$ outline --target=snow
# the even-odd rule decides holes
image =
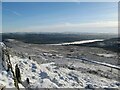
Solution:
[[[96,55],[106,57],[109,58],[114,57],[116,56],[112,54],[108,54],[104,53],[102,54],[98,54]]]
[[[11,88],[14,87],[13,80],[10,76],[9,77],[6,71],[2,71],[0,74],[0,84],[9,88],[10,86]]]
[[[0,48],[3,47],[5,47],[5,44],[2,42],[0,42]]]
[[[86,61],[97,64],[109,67],[114,68],[120,70],[120,67],[116,65],[109,64],[107,63],[101,62],[90,60],[86,58],[80,58],[85,61]]]
[[[12,72],[8,72],[5,70],[0,68],[0,73],[1,71],[0,76],[0,87],[13,88],[15,88],[14,83],[13,77],[11,73]],[[24,88],[20,83],[19,86],[20,88]]]
[[[90,43],[94,42],[103,41],[103,39],[95,39],[93,40],[86,40],[80,41],[70,42],[58,44],[51,44],[54,45],[68,45],[81,44]]]
[[[61,68],[63,67],[56,68],[58,67],[54,65],[55,63],[56,62],[48,63],[47,63],[39,65],[36,61],[30,60],[27,58],[20,58],[16,56],[12,56],[14,57],[11,57],[12,64],[14,69],[15,65],[18,64],[21,71],[21,75],[23,84],[27,77],[28,78],[30,79],[30,87],[39,88],[82,88],[86,87],[90,85],[93,85],[90,87],[97,87],[95,88],[102,87],[107,87],[118,88],[117,84],[116,86],[117,81],[109,79],[108,79],[94,75],[86,73],[81,73],[80,71],[70,70],[67,68]],[[12,76],[5,71],[3,69],[1,74],[0,72],[0,83],[10,88],[14,87],[14,83],[12,79]],[[26,86],[25,83],[24,85]]]
[[[21,76],[22,84],[19,84],[19,87],[22,88],[57,88],[120,88],[120,82],[117,81],[113,79],[109,79],[104,77],[100,77],[99,75],[96,75],[88,73],[83,73],[83,72],[81,69],[80,71],[74,70],[70,70],[72,69],[56,66],[56,62],[47,63],[41,64],[39,64],[35,61],[31,59],[31,60],[27,58],[21,58],[17,56],[10,56],[10,58],[13,68],[14,71],[15,69],[15,65],[18,64],[18,68],[19,66],[21,72]],[[14,83],[13,77],[11,72],[10,71],[8,72],[3,68],[1,60],[0,61],[0,88],[5,86],[7,88],[15,88]],[[93,65],[89,64],[86,65],[85,63],[77,63],[72,66],[80,67],[79,66],[88,68],[89,69],[98,69],[98,67],[98,66]],[[26,80],[28,77],[30,81],[30,84],[28,84],[27,85]],[[107,65],[114,67],[113,65],[105,64],[107,63],[101,63]],[[96,63],[102,64],[98,62],[93,62]],[[99,68],[103,68],[101,67],[99,67]]]

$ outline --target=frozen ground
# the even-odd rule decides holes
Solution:
[[[17,41],[12,40],[8,43],[6,43],[9,47],[9,49],[11,56],[10,58],[14,69],[15,65],[18,64],[19,68],[20,68],[22,80],[24,85],[19,84],[19,86],[24,88],[25,85],[25,87],[38,88],[115,88],[120,89],[119,74],[119,70],[101,65],[98,65],[101,64],[110,65],[113,67],[119,67],[119,65],[117,65],[117,53],[112,52],[97,48],[80,47],[74,46],[62,46],[46,45],[28,44]],[[7,73],[4,69],[0,63],[0,84],[7,87],[7,88],[11,87],[10,88],[14,87],[14,83],[12,77],[13,79],[11,72]],[[100,56],[101,53],[115,55],[110,57]],[[27,86],[24,82],[27,78],[31,79],[30,80],[30,85]],[[94,60],[89,62],[81,60],[83,59]],[[28,59],[30,55],[31,59]],[[90,63],[92,62],[97,62],[95,63]],[[95,64],[98,63],[100,63],[99,64]]]
[[[17,55],[22,57],[26,57],[31,56],[33,60],[37,61],[39,63],[43,63],[47,61],[47,60],[50,61],[54,61],[54,59],[63,58],[61,57],[66,58],[72,58],[76,59],[77,58],[84,57],[91,60],[101,62],[107,63],[115,65],[119,65],[119,57],[117,53],[111,51],[105,50],[101,48],[90,47],[78,46],[66,46],[56,45],[42,44],[44,45],[36,44],[29,44],[14,40],[9,39],[11,40],[8,41],[4,43],[9,47],[10,47],[11,50],[13,55]]]
[[[28,78],[30,79],[30,86],[28,87],[37,88],[84,88],[88,86],[88,85],[92,87],[90,88],[119,88],[119,82],[115,80],[104,78],[106,77],[100,77],[99,75],[89,74],[91,73],[86,73],[81,70],[80,71],[68,69],[69,68],[60,67],[56,66],[55,63],[56,62],[47,63],[39,65],[36,61],[30,60],[26,58],[20,58],[16,56],[12,57],[11,58],[12,63],[14,68],[16,64],[18,64],[21,71],[22,82],[23,81],[25,81],[27,77]],[[14,85],[11,74],[6,72],[7,71],[2,70],[0,74],[0,83],[10,88],[14,87]],[[92,65],[87,65],[86,69],[87,68],[99,69],[97,68],[99,67],[94,68],[94,66]],[[86,64],[78,63],[80,64],[76,66],[78,67],[80,65],[84,66]],[[20,87],[24,87],[22,86],[20,85]]]

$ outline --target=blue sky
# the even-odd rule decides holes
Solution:
[[[108,33],[117,33],[117,28],[118,12],[118,8],[117,3],[109,2],[95,2],[70,2],[38,2],[40,3],[34,2],[35,3],[31,2],[3,2],[2,5],[2,21],[3,27],[2,32],[81,32]]]
[[[2,3],[0,1],[0,32],[2,32]],[[1,36],[0,39],[1,41]]]

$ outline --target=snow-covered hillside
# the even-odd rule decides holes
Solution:
[[[12,63],[14,68],[16,64],[18,64],[21,71],[21,75],[23,83],[28,77],[30,80],[30,86],[28,87],[37,88],[84,88],[88,86],[88,84],[91,88],[95,87],[93,88],[119,88],[118,84],[120,83],[114,80],[108,79],[94,75],[86,73],[82,73],[81,71],[72,70],[68,70],[70,69],[55,66],[55,62],[49,63],[38,65],[35,61],[27,59],[28,58],[20,58],[16,56],[11,57],[11,59]],[[10,88],[14,87],[14,83],[12,79],[11,73],[9,72],[7,73],[4,69],[3,71],[1,67],[0,79],[0,83]],[[24,87],[22,86],[20,85],[20,87]]]
[[[62,66],[61,66],[57,64],[63,63],[63,65],[65,64],[64,63],[70,64],[69,63],[64,61],[65,58],[61,58],[62,60],[63,61],[59,60],[56,62],[57,61],[47,62],[42,64],[38,64],[35,60],[30,59],[26,57],[19,57],[14,55],[10,55],[10,60],[14,71],[15,69],[16,64],[18,64],[19,70],[20,68],[22,84],[19,84],[19,87],[22,88],[28,88],[26,87],[33,88],[90,88],[115,88],[119,89],[120,87],[120,82],[117,81],[117,80],[104,77],[97,74],[93,74],[89,72],[86,71],[86,69],[90,70],[89,69],[94,71],[99,70],[99,72],[101,72],[100,70],[103,69],[102,73],[107,72],[108,72],[110,68],[109,69],[104,67],[105,66],[101,67],[98,65],[91,64],[89,63],[85,63],[81,61],[74,61],[73,67],[75,67],[80,70],[73,69],[69,67],[65,66]],[[11,71],[7,72],[3,66],[2,63],[2,58],[0,58],[0,88],[2,87],[11,88],[15,88],[14,83],[13,77]],[[30,82],[30,84],[26,84],[26,78],[29,78]],[[112,74],[109,75],[113,75],[116,74],[116,70],[113,70]],[[5,45],[1,44],[1,47],[5,47]],[[67,65],[69,66],[71,65]],[[94,73],[96,73],[95,71]],[[59,61],[61,62],[58,62]]]

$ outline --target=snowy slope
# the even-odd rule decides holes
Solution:
[[[30,80],[30,87],[39,88],[71,88],[84,88],[88,85],[90,85],[95,88],[101,88],[99,87],[106,88],[119,88],[117,84],[120,83],[114,80],[108,79],[94,75],[86,73],[83,73],[79,71],[72,70],[66,69],[68,68],[56,67],[54,64],[54,62],[50,63],[49,63],[38,65],[37,62],[36,62],[32,60],[20,58],[16,56],[13,57],[11,57],[11,62],[12,60],[13,67],[17,64],[18,64],[21,71],[22,81],[26,80],[26,78],[29,78]],[[8,87],[14,87],[13,84],[12,78],[9,76],[7,76],[7,72],[3,71],[1,72],[5,72],[3,76],[4,76],[5,80],[2,80],[0,77],[0,82],[1,82]]]
[[[61,67],[54,65],[56,64],[55,62],[49,63],[40,64],[40,65],[35,61],[31,60],[27,58],[22,58],[15,56],[11,56],[10,59],[13,66],[13,70],[15,70],[15,66],[17,63],[19,67],[21,72],[22,82],[22,86],[20,83],[19,86],[21,88],[27,87],[36,88],[84,88],[88,86],[88,85],[92,88],[120,88],[120,82],[117,81],[112,79],[109,79],[88,73],[83,73],[83,71],[72,70],[67,68]],[[1,86],[5,86],[7,88],[14,88],[14,84],[13,77],[11,73],[12,72],[7,72],[3,67],[0,61],[0,87]],[[26,78],[29,78],[30,80],[30,85],[27,85],[25,82]],[[98,68],[94,66],[92,67],[89,65],[85,66],[88,68],[92,68],[95,69]],[[84,65],[86,65],[82,63],[80,64],[77,65],[83,67]],[[3,44],[1,44],[2,46],[3,48]]]
[[[0,42],[0,47],[5,47],[5,44],[2,42]]]
[[[2,48],[4,48],[5,50],[6,47],[4,43],[2,42],[0,42],[0,51],[1,49],[0,56],[0,89],[4,87],[9,88],[15,88],[14,83],[13,77],[11,72],[7,72],[5,69],[5,63],[6,65],[5,61],[3,64],[2,59]],[[24,88],[20,83],[19,86],[20,88]],[[4,68],[3,66],[4,63]]]

